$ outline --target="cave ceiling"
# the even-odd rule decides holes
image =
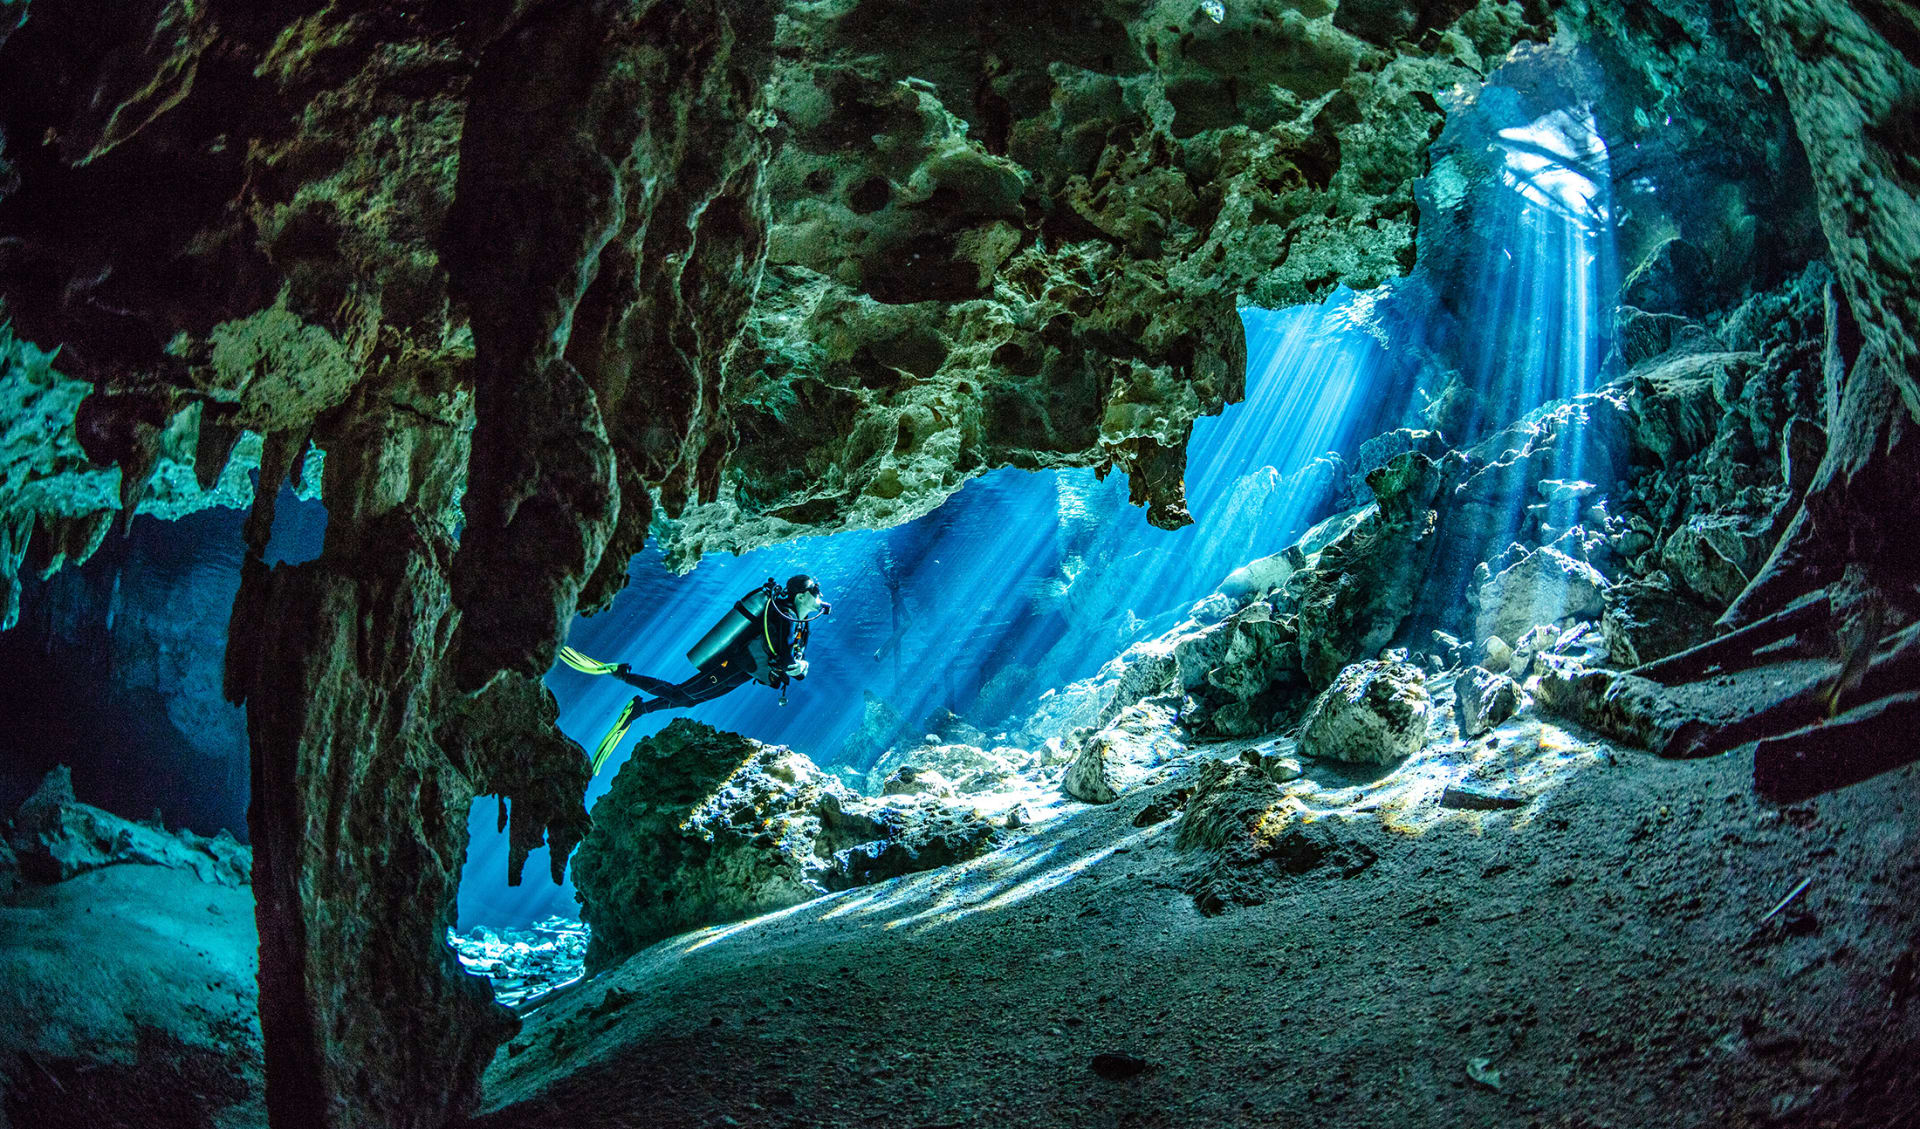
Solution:
[[[1193,420],[1240,398],[1245,358],[1235,301],[1277,306],[1390,279],[1413,264],[1415,180],[1444,117],[1438,98],[1549,25],[1540,13],[1495,2],[1362,17],[1311,4],[1235,3],[1218,19],[1189,3],[1112,2],[1037,10],[1016,4],[793,3],[721,48],[657,5],[625,6],[636,34],[657,46],[623,59],[587,30],[608,16],[560,18],[541,6],[332,4],[308,11],[181,3],[38,2],[8,36],[3,300],[19,337],[60,351],[56,368],[92,388],[74,431],[93,468],[119,468],[118,490],[78,493],[40,520],[133,506],[191,466],[211,489],[234,451],[249,463],[262,435],[280,473],[307,449],[366,448],[368,419],[425,432],[368,461],[348,451],[328,501],[374,513],[400,493],[452,523],[471,478],[490,495],[533,496],[563,478],[564,514],[592,530],[569,567],[592,573],[604,544],[615,552],[585,601],[602,601],[651,527],[677,564],[810,531],[892,524],[921,514],[987,468],[1088,465],[1124,470],[1155,524],[1184,524],[1184,441]],[[579,438],[552,420],[553,465],[506,468],[458,449],[490,384],[486,370],[487,335],[556,333],[585,390],[506,408],[516,419],[598,416]],[[701,52],[730,54],[707,85],[648,81],[648,66],[691,73]],[[695,141],[666,141],[656,123],[694,124],[713,118]],[[89,467],[71,456],[26,470],[37,481]]]

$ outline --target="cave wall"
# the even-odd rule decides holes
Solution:
[[[1831,440],[1804,503],[1772,555],[1767,569],[1728,612],[1729,623],[1744,623],[1781,608],[1798,594],[1839,580],[1850,564],[1863,569],[1883,589],[1911,591],[1920,579],[1920,562],[1911,551],[1912,530],[1920,512],[1920,338],[1920,157],[1920,10],[1909,4],[1862,0],[1858,3],[1745,0],[1742,6],[1782,85],[1812,166],[1819,218],[1839,288],[1832,313],[1826,374]]]

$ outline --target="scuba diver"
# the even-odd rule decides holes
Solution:
[[[716,698],[753,680],[781,691],[781,705],[789,682],[805,678],[808,668],[804,655],[812,621],[832,610],[816,581],[804,574],[792,577],[783,588],[773,577],[738,600],[686,655],[699,672],[679,684],[632,672],[629,664],[599,662],[570,647],[561,647],[558,657],[574,670],[593,675],[610,675],[652,696],[650,700],[636,696],[628,703],[594,753],[591,772],[597,774],[637,717],[655,710],[685,708]]]

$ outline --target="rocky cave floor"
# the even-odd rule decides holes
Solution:
[[[1247,852],[1179,844],[1192,811],[1167,815],[1202,763],[1258,744],[1212,745],[1111,805],[1076,809],[971,862],[828,896],[745,923],[711,927],[663,941],[533,1011],[489,1071],[483,1126],[966,1125],[1211,1125],[1293,1123],[1309,1117],[1341,1125],[1533,1124],[1558,1126],[1916,1124],[1912,1065],[1920,1019],[1908,1003],[1920,978],[1920,847],[1914,766],[1788,808],[1754,799],[1747,753],[1697,761],[1660,760],[1524,714],[1476,745],[1533,799],[1514,811],[1442,809],[1431,771],[1468,756],[1457,741],[1356,788],[1315,785],[1315,771],[1283,789],[1323,812],[1294,818],[1331,832]]]
[[[1338,1125],[1477,1124],[1565,1126],[1913,1125],[1920,969],[1920,765],[1785,807],[1754,798],[1751,753],[1667,761],[1525,710],[1471,743],[1449,729],[1401,764],[1368,768],[1303,757],[1298,780],[1270,767],[1295,755],[1292,740],[1252,739],[1198,745],[1166,761],[1109,805],[1027,803],[1036,819],[975,859],[821,897],[757,918],[680,933],[528,1007],[524,1029],[495,1058],[476,1126],[1105,1126],[1289,1124],[1309,1117]],[[261,1125],[247,893],[216,860],[238,848],[116,820],[60,794],[57,780],[13,821],[24,881],[1,909],[15,1072],[5,1111],[14,1125]],[[1763,667],[1705,684],[1730,707],[1830,675],[1820,663]],[[1519,806],[1474,811],[1475,795]]]

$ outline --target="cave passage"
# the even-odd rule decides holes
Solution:
[[[1470,418],[1444,421],[1469,433],[1596,387],[1607,342],[1604,318],[1617,289],[1606,217],[1605,149],[1587,116],[1562,111],[1513,134],[1502,196],[1491,214],[1468,302],[1465,388],[1425,389],[1410,359],[1428,348],[1437,316],[1421,293],[1393,282],[1364,294],[1341,288],[1320,304],[1279,311],[1242,307],[1249,357],[1246,400],[1196,424],[1189,448],[1187,488],[1195,524],[1173,532],[1150,527],[1119,475],[1100,482],[1092,470],[996,471],[971,482],[933,514],[897,528],[806,538],[733,557],[709,557],[688,575],[674,576],[651,546],[630,567],[631,583],[607,614],[575,619],[569,643],[590,655],[675,681],[691,673],[684,654],[738,597],[767,578],[806,572],[817,577],[836,610],[813,631],[810,675],[785,697],[755,684],[690,710],[645,714],[588,791],[590,804],[606,791],[632,745],[682,715],[804,752],[821,766],[862,773],[885,748],[961,723],[993,741],[1031,711],[1040,693],[1090,675],[1131,644],[1165,632],[1242,564],[1287,547],[1318,520],[1371,502],[1362,474],[1398,450],[1364,453],[1361,441],[1460,398]],[[571,885],[503,886],[507,841],[486,804],[475,806],[458,925],[517,925],[575,912]],[[559,701],[561,729],[592,749],[632,691],[621,683],[557,667],[545,680]],[[1532,499],[1516,496],[1489,517],[1484,542],[1516,532]],[[1567,443],[1555,455],[1560,479],[1580,479],[1580,443]]]
[[[1339,453],[1366,437],[1383,413],[1393,369],[1380,343],[1352,316],[1361,297],[1343,289],[1321,304],[1280,311],[1243,308],[1249,355],[1247,400],[1195,426],[1186,485],[1196,524],[1172,532],[1154,528],[1128,499],[1123,475],[1099,481],[1092,470],[996,471],[973,481],[931,515],[900,527],[805,538],[734,557],[710,556],[688,575],[674,576],[652,545],[631,564],[629,586],[606,614],[576,619],[568,641],[592,656],[676,681],[692,673],[684,655],[736,598],[766,579],[807,571],[819,580],[835,611],[816,624],[808,654],[812,671],[786,695],[753,684],[692,710],[644,715],[589,791],[589,804],[604,792],[634,743],[682,715],[800,750],[824,766],[870,767],[847,761],[845,742],[865,721],[870,699],[898,715],[898,724],[872,754],[899,740],[915,741],[948,710],[990,736],[1027,710],[1041,691],[1091,674],[1130,644],[1167,629],[1240,563],[1281,549],[1336,507],[1348,487]],[[571,886],[503,887],[506,840],[495,831],[491,805],[476,806],[460,908],[460,923],[515,924],[574,909]],[[545,680],[560,702],[561,730],[591,750],[633,690],[558,667]]]
[[[1429,294],[1394,282],[1361,294],[1342,287],[1322,303],[1285,310],[1240,309],[1249,356],[1246,400],[1196,424],[1189,447],[1187,489],[1195,524],[1173,532],[1150,527],[1119,475],[1100,482],[1092,470],[996,471],[971,482],[933,514],[897,528],[805,538],[734,557],[709,557],[685,577],[671,574],[654,545],[632,561],[629,586],[606,614],[576,619],[568,641],[592,656],[675,681],[691,673],[684,654],[740,595],[766,579],[807,571],[821,582],[836,611],[816,626],[809,652],[811,674],[785,698],[754,684],[691,710],[644,715],[589,790],[589,804],[606,790],[632,745],[682,715],[804,752],[822,766],[861,772],[888,746],[937,730],[953,715],[990,739],[1030,711],[1039,692],[1088,676],[1132,643],[1163,633],[1240,565],[1288,546],[1319,519],[1369,502],[1361,441],[1408,421],[1470,434],[1597,387],[1611,331],[1605,316],[1616,299],[1606,147],[1585,109],[1573,106],[1499,132],[1504,189],[1486,210],[1462,307],[1462,376],[1452,388],[1424,388],[1412,359],[1434,346],[1439,315]],[[476,805],[459,909],[459,924],[520,925],[574,909],[572,885],[503,886],[506,846],[489,805]],[[632,692],[625,685],[558,667],[545,679],[560,703],[561,730],[591,750]],[[1519,530],[1531,499],[1517,496],[1486,518],[1485,544]],[[1555,451],[1557,478],[1579,482],[1582,444],[1572,441]],[[848,743],[871,712],[892,728],[857,749]]]

